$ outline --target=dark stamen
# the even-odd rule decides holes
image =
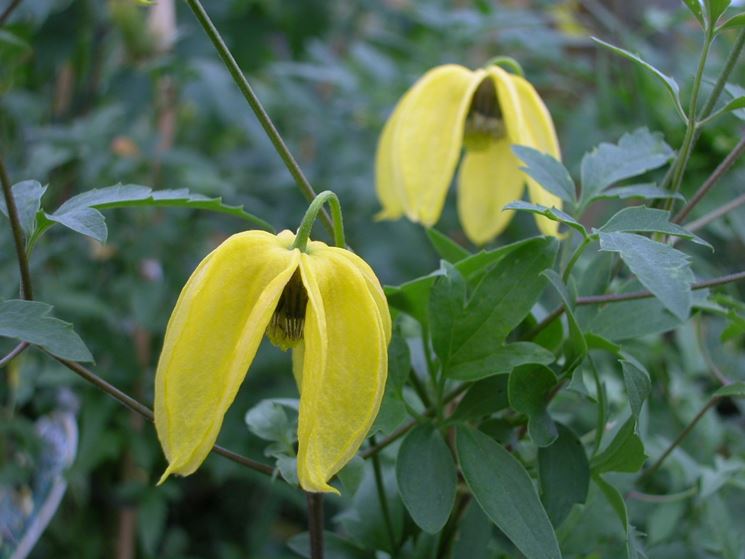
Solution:
[[[299,268],[293,274],[283,291],[266,332],[271,342],[278,347],[285,350],[295,346],[303,338],[305,316],[308,299]]]

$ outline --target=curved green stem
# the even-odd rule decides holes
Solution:
[[[322,209],[324,204],[328,202],[330,208],[333,221],[333,226],[332,228],[335,246],[342,248],[346,247],[341,206],[336,194],[328,190],[320,193],[312,200],[305,214],[297,231],[297,235],[292,247],[305,251],[313,225]]]
[[[487,61],[486,66],[496,65],[510,69],[515,74],[524,77],[525,75],[524,71],[521,65],[514,58],[507,56],[496,56]]]
[[[316,195],[312,186],[305,176],[255,93],[244,75],[223,39],[199,0],[185,0],[212,42],[220,57],[269,138],[301,191],[310,203]],[[322,212],[322,221],[329,233],[334,233],[331,219],[326,212]]]
[[[562,275],[562,279],[566,284],[572,272],[574,266],[588,245],[594,239],[590,236],[584,238],[580,245],[579,244],[577,248],[572,255]]]

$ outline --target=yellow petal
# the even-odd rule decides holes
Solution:
[[[467,151],[460,169],[458,181],[458,212],[460,221],[468,238],[477,245],[485,244],[497,236],[507,225],[514,215],[512,211],[503,212],[502,208],[508,203],[521,198],[525,182],[524,173],[519,170],[518,160],[512,152],[509,139],[504,138],[490,143],[487,149],[475,151]]]
[[[527,141],[531,141],[528,135],[524,118],[521,100],[517,87],[510,74],[498,66],[490,66],[487,70],[494,83],[501,112],[508,138],[512,144],[523,144]]]
[[[404,201],[400,179],[396,176],[394,167],[393,136],[398,116],[400,115],[402,106],[406,99],[405,95],[399,102],[386,123],[379,139],[376,151],[375,168],[376,193],[383,208],[375,217],[376,220],[390,219],[395,220],[403,215]]]
[[[520,98],[525,125],[524,129],[525,133],[520,143],[548,154],[557,159],[561,159],[560,148],[551,116],[543,102],[533,86],[521,76],[511,76]],[[529,195],[532,202],[548,207],[562,208],[562,200],[544,189],[532,179],[528,177],[527,181]],[[547,235],[558,236],[558,223],[541,216],[535,216],[537,225],[542,232]]]
[[[444,203],[460,154],[465,122],[474,92],[485,75],[483,70],[471,71],[459,65],[444,65],[429,71],[410,90],[396,120],[392,141],[393,165],[404,191],[404,210],[408,218],[428,226],[434,225],[440,217]]]
[[[337,492],[327,481],[352,458],[365,438],[378,412],[384,390],[387,371],[387,351],[386,334],[378,305],[365,277],[347,256],[340,256],[339,249],[313,247],[308,254],[301,254],[300,269],[309,299],[305,322],[304,355],[298,431],[298,478],[303,489],[316,492]]]
[[[261,231],[250,231],[231,236],[202,261],[183,288],[168,324],[155,378],[155,423],[159,439],[170,464],[160,482],[172,474],[187,475],[195,471],[214,445],[226,411],[232,402],[254,356],[282,292],[298,265],[300,252],[289,248],[293,235],[285,233],[277,236]]]

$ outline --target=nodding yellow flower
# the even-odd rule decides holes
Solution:
[[[298,478],[303,490],[318,492],[337,492],[327,481],[355,455],[379,411],[387,374],[387,347],[391,334],[391,320],[385,296],[371,267],[350,251],[311,241],[303,251],[294,247],[295,235],[288,230],[275,235],[262,231],[249,231],[231,236],[201,262],[182,290],[168,324],[155,378],[155,422],[158,436],[169,463],[161,482],[171,474],[190,475],[200,466],[215,443],[226,412],[233,401],[265,333],[272,342],[284,350],[293,348],[293,370],[300,393],[298,436]]]
[[[403,215],[428,227],[439,220],[449,186],[464,147],[465,151],[458,178],[458,214],[466,234],[475,244],[483,244],[493,239],[505,228],[512,217],[512,212],[502,212],[503,205],[521,198],[526,182],[532,202],[561,209],[561,200],[544,189],[520,170],[521,163],[511,150],[512,145],[528,146],[560,159],[560,151],[551,116],[535,89],[528,81],[495,65],[473,71],[458,65],[444,65],[428,71],[401,98],[387,122],[379,139],[376,157],[376,190],[383,209],[378,215],[378,219],[397,219]],[[536,218],[539,229],[545,234],[557,236],[557,223],[540,216]]]

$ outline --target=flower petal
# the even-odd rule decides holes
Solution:
[[[300,252],[289,248],[294,236],[283,233],[279,236],[260,231],[249,231],[232,236],[206,257],[191,276],[180,295],[168,324],[155,378],[155,422],[158,436],[170,465],[159,482],[172,474],[189,475],[201,464],[215,443],[225,413],[232,402],[254,356],[282,292],[298,265]]]
[[[404,210],[408,218],[428,226],[434,225],[440,217],[450,183],[460,155],[465,122],[474,92],[486,74],[483,70],[471,71],[464,67],[456,65],[444,65],[427,72],[408,92],[393,129],[392,148],[395,169],[404,190]]]
[[[404,197],[400,178],[396,176],[394,165],[393,136],[396,125],[404,103],[407,99],[406,94],[399,102],[385,124],[377,145],[375,163],[376,192],[383,209],[375,217],[376,221],[388,219],[393,220],[400,218],[404,212]]]
[[[521,198],[525,182],[524,173],[519,170],[519,161],[512,152],[509,138],[505,138],[490,143],[485,150],[467,151],[461,166],[458,179],[458,212],[460,221],[468,238],[477,245],[485,244],[497,236],[507,225],[514,215],[512,211],[503,212],[502,208],[508,203]]]
[[[298,475],[301,486],[307,491],[337,492],[327,481],[352,458],[365,438],[378,412],[385,386],[387,371],[387,352],[386,333],[378,306],[365,278],[356,266],[350,263],[348,256],[340,256],[339,249],[311,247],[310,254],[301,255],[300,268],[309,299],[305,325],[304,354],[298,433]]]
[[[550,114],[534,87],[526,80],[519,76],[510,76],[519,94],[525,124],[526,138],[522,139],[522,144],[546,153],[557,159],[561,159],[559,144]],[[560,198],[545,190],[533,179],[527,178],[529,196],[532,202],[548,207],[562,208],[562,202]],[[541,216],[535,216],[537,225],[542,232],[547,235],[558,236],[558,223]]]

